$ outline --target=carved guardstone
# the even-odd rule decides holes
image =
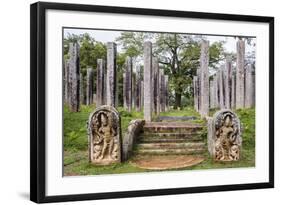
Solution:
[[[121,133],[120,118],[119,114],[115,108],[111,106],[106,105],[98,107],[92,114],[91,112],[88,123],[89,160],[91,163],[96,164],[104,165],[121,162]]]
[[[241,126],[240,121],[235,113],[230,110],[221,110],[216,112],[211,120],[208,118],[208,148],[210,153],[216,161],[236,161],[240,159],[241,151],[242,140],[241,135]]]

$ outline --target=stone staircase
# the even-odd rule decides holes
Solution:
[[[192,122],[149,122],[144,125],[143,130],[140,134],[136,143],[135,148],[135,154],[144,155],[200,155],[204,153],[207,149],[204,141],[201,135],[203,125],[191,123]]]

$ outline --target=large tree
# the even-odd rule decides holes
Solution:
[[[122,46],[126,54],[137,58],[143,56],[143,41],[150,40],[153,44],[153,55],[158,57],[160,63],[164,69],[165,74],[169,75],[170,82],[169,83],[171,90],[174,95],[175,107],[181,107],[181,100],[183,96],[190,98],[191,93],[192,77],[196,74],[196,70],[199,66],[200,48],[200,41],[205,38],[199,35],[177,34],[155,33],[127,32],[123,32],[117,40]],[[223,50],[223,42],[216,42],[211,45],[209,50],[210,56],[210,66],[213,67],[224,57],[222,56]]]
[[[85,33],[80,35],[70,34],[66,35],[64,39],[64,54],[66,59],[68,58],[69,44],[70,43],[72,43],[77,42],[80,46],[80,63],[81,71],[83,75],[86,75],[86,71],[87,67],[91,67],[94,69],[94,73],[96,71],[97,61],[97,59],[101,58],[102,59],[106,59],[106,45],[101,42],[97,41],[87,33]]]

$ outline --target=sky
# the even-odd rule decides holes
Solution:
[[[121,35],[121,32],[119,31],[96,30],[91,29],[64,29],[64,36],[68,34],[75,34],[79,35],[80,34],[87,33],[96,40],[104,43],[112,41],[115,41],[116,38]],[[236,52],[236,41],[238,40],[232,37],[220,36],[206,36],[210,43],[211,44],[217,41],[219,41],[223,40],[227,42],[224,45],[225,50],[228,52]],[[246,46],[245,51],[248,52],[252,51],[254,48],[246,44]],[[117,50],[119,51],[123,48],[117,47]]]

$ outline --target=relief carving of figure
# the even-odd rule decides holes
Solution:
[[[231,112],[226,112],[226,111],[217,116],[215,123],[215,137],[214,156],[215,160],[220,161],[235,161],[239,160],[240,156],[241,141],[240,130],[240,123],[237,117]]]
[[[99,108],[97,112],[96,110],[90,117],[89,130],[90,143],[89,148],[90,161],[94,163],[101,164],[108,164],[120,161],[120,135],[119,118],[117,111],[111,107],[109,111],[104,108],[109,106],[102,106],[103,109]],[[110,112],[111,110],[116,111],[116,113]]]

